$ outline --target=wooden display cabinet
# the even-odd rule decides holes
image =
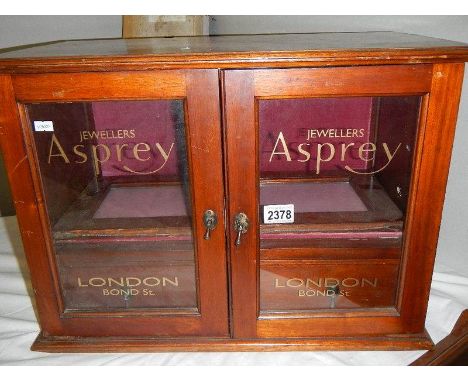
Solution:
[[[92,351],[388,349],[431,348],[424,324],[463,74],[468,46],[448,41],[388,32],[340,33],[79,41],[61,42],[0,53],[0,137],[34,289],[41,331],[32,349],[49,352]]]

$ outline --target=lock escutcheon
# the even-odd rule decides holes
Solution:
[[[216,213],[212,210],[208,209],[209,210],[206,210],[203,216],[203,222],[205,226],[206,230],[204,236],[205,241],[210,239],[210,232],[216,227],[217,223],[217,217]]]
[[[237,236],[235,241],[235,245],[238,246],[240,245],[241,235],[246,233],[249,226],[249,220],[246,214],[242,212],[241,212],[235,216],[234,225],[234,229],[237,233]]]

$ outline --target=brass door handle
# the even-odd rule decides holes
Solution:
[[[203,216],[203,222],[205,226],[206,230],[204,236],[205,241],[210,239],[210,232],[216,227],[218,219],[216,213],[212,210],[208,209],[210,210],[206,210]]]
[[[235,216],[234,223],[234,229],[237,233],[237,236],[235,241],[235,245],[238,246],[240,245],[241,237],[241,235],[246,233],[249,226],[249,220],[246,214],[242,212],[240,212]]]

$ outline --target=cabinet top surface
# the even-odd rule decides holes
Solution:
[[[97,64],[118,65],[139,65],[173,67],[214,67],[265,66],[274,63],[288,62],[287,66],[294,66],[293,62],[306,62],[321,65],[341,64],[406,63],[433,62],[438,60],[463,61],[468,60],[468,44],[410,34],[391,32],[372,32],[350,33],[284,34],[256,35],[240,35],[123,39],[79,40],[59,41],[30,46],[0,50],[0,72],[34,72],[33,67],[40,68],[40,71],[52,71],[51,64],[58,71],[71,69],[80,65],[90,70],[107,70],[102,68],[92,67]]]

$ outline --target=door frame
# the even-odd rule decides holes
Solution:
[[[0,76],[0,93],[2,101],[1,119],[6,129],[5,153],[26,254],[37,301],[43,336],[88,336],[92,337],[117,336],[193,336],[228,337],[228,299],[225,243],[223,173],[218,70],[160,70],[141,72],[28,74],[12,76]],[[198,312],[179,314],[169,314],[151,309],[124,313],[120,315],[114,312],[82,312],[66,315],[62,302],[57,269],[38,168],[22,105],[29,102],[60,102],[110,100],[148,100],[153,99],[181,99],[185,101],[188,158],[190,163],[190,180],[193,204],[193,230],[196,259],[198,302]],[[203,212],[212,208],[218,215],[218,223],[209,240],[204,240]]]
[[[423,333],[431,280],[455,126],[464,64],[416,64],[349,67],[285,69],[224,70],[222,82],[225,110],[225,125],[224,130],[227,173],[229,235],[231,267],[232,325],[234,338],[323,337],[344,336],[384,335],[394,333]],[[328,314],[289,316],[259,317],[259,272],[260,256],[258,210],[259,206],[258,131],[257,100],[263,98],[333,97],[340,96],[389,96],[395,95],[421,95],[422,102],[414,156],[399,279],[395,309],[352,313],[348,311],[346,315]],[[244,212],[250,220],[249,232],[243,235],[240,247],[233,245],[237,233],[233,229],[233,218],[240,212]]]

